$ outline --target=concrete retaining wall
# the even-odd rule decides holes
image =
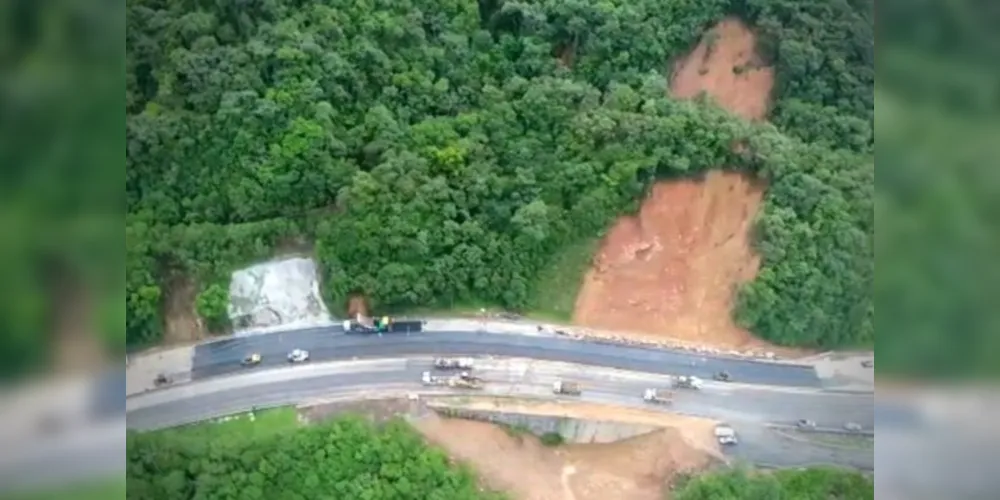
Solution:
[[[655,426],[607,421],[495,411],[465,409],[446,407],[434,407],[434,411],[443,417],[460,418],[494,423],[516,428],[523,428],[538,436],[550,433],[558,433],[568,443],[610,443],[652,432],[660,429]]]

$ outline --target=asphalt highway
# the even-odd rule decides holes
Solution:
[[[424,332],[405,334],[367,335],[345,334],[339,326],[227,339],[197,346],[193,358],[192,381],[247,370],[257,370],[286,364],[286,353],[297,348],[310,350],[313,362],[363,358],[379,358],[438,355],[484,355],[532,358],[655,373],[693,375],[708,379],[715,373],[724,370],[729,372],[734,381],[751,384],[803,387],[821,387],[821,382],[812,367],[719,357],[706,357],[678,350],[624,346],[619,344],[552,337],[543,337],[477,332]],[[241,367],[240,360],[252,353],[261,353],[262,364],[253,368]]]
[[[641,402],[642,391],[647,387],[660,385],[655,374],[649,380],[611,376],[607,370],[582,370],[578,367],[552,368],[553,363],[540,362],[527,371],[493,369],[477,370],[477,374],[487,380],[487,390],[473,393],[518,396],[553,397],[550,384],[555,380],[571,378],[582,385],[584,392],[580,399],[591,402],[677,412],[723,420],[732,424],[743,437],[742,444],[726,451],[742,459],[778,466],[799,466],[820,463],[840,464],[865,469],[873,469],[873,450],[832,448],[790,437],[770,427],[792,425],[800,418],[813,419],[820,427],[839,428],[846,421],[855,421],[871,432],[874,425],[874,401],[870,395],[833,394],[801,389],[773,389],[709,382],[702,391],[676,391],[674,404],[666,408]],[[419,382],[420,372],[430,369],[430,358],[370,360],[331,364],[338,369],[335,373],[325,370],[330,364],[297,366],[290,369],[265,370],[234,376],[220,377],[128,398],[126,424],[129,429],[144,430],[173,426],[258,408],[294,404],[317,399],[363,397],[368,393],[374,396],[392,392],[403,395],[409,392],[449,392],[441,389],[423,387]]]

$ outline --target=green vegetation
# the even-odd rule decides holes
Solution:
[[[598,251],[600,238],[592,238],[582,241],[568,244],[557,251],[549,262],[542,267],[532,288],[532,293],[528,303],[528,309],[538,316],[555,321],[569,322],[573,314],[577,296],[582,284],[582,278],[590,266],[593,255]]]
[[[738,468],[721,472],[711,473],[696,477],[682,483],[670,497],[674,500],[857,500],[874,499],[874,486],[871,480],[856,472],[841,469],[825,468],[811,468],[803,470],[781,470],[770,473],[757,473]]]
[[[126,481],[119,479],[109,479],[102,481],[94,481],[62,487],[47,491],[42,491],[20,494],[4,497],[4,500],[104,500],[125,498],[126,494]]]
[[[232,438],[252,440],[265,438],[300,428],[297,410],[293,407],[284,407],[280,408],[254,411],[252,418],[249,413],[235,415],[225,420],[201,422],[184,426],[160,430],[152,433],[171,441],[180,440],[202,441],[212,439],[220,439],[224,440]]]
[[[561,433],[557,432],[546,432],[541,435],[539,439],[542,444],[546,446],[557,446],[561,445],[565,443],[565,439]]]
[[[220,309],[230,271],[301,237],[315,242],[330,307],[341,311],[350,293],[366,293],[376,310],[483,303],[520,311],[536,308],[553,317],[567,317],[591,243],[621,214],[635,210],[655,178],[692,176],[727,164],[765,178],[770,186],[756,236],[764,270],[741,294],[736,319],[763,337],[783,344],[833,346],[870,342],[874,337],[874,266],[870,95],[874,69],[869,5],[858,12],[851,2],[771,0],[625,1],[556,0],[456,2],[434,0],[293,2],[289,0],[240,4],[135,0],[127,5],[126,167],[127,341],[133,345],[156,342],[162,334],[166,282],[175,271],[191,275],[200,286],[198,308],[215,328],[225,328]],[[775,126],[750,126],[706,103],[677,102],[667,97],[663,69],[669,59],[684,54],[711,24],[732,13],[742,15],[765,31],[765,56],[774,59],[781,73]]]
[[[427,447],[420,436],[402,421],[393,421],[380,428],[360,418],[344,418],[309,426],[299,426],[295,418],[295,410],[259,411],[254,422],[244,417],[222,423],[204,423],[176,429],[127,436],[127,498],[188,499],[239,499],[376,498],[416,498],[438,500],[500,499],[499,495],[481,491],[472,473],[466,469],[453,467],[444,453]]]

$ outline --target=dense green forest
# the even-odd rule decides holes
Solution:
[[[671,497],[674,500],[859,500],[874,499],[874,484],[871,480],[856,472],[842,469],[822,468],[812,468],[801,470],[781,470],[771,473],[753,473],[741,468],[702,475],[689,480],[680,485]]]
[[[177,500],[193,499],[294,500],[321,498],[371,499],[484,500],[504,497],[481,489],[470,470],[451,465],[443,452],[427,447],[420,436],[403,421],[394,421],[380,428],[360,418],[343,418],[330,422],[297,429],[271,430],[256,428],[256,432],[237,432],[208,428],[128,435],[126,446],[127,468],[127,498]]]
[[[126,163],[127,341],[134,346],[155,342],[163,333],[163,301],[174,273],[192,275],[200,286],[198,309],[217,329],[225,326],[226,279],[232,270],[301,237],[315,243],[330,307],[339,310],[351,292],[364,292],[377,308],[436,306],[475,301],[523,311],[537,307],[538,276],[562,250],[599,235],[618,216],[636,208],[654,179],[696,175],[725,164],[766,178],[769,187],[755,240],[765,262],[758,278],[741,292],[735,318],[762,337],[784,344],[820,347],[874,342],[873,5],[859,1],[724,0],[636,1],[553,0],[456,2],[433,0],[300,1],[288,0],[194,1],[128,0],[127,5]],[[749,125],[704,102],[677,102],[666,95],[667,62],[689,50],[713,23],[735,13],[762,32],[761,51],[779,70],[772,124]]]

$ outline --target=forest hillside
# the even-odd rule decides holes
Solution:
[[[126,168],[127,336],[129,345],[146,345],[160,340],[171,304],[194,305],[207,323],[224,329],[227,279],[234,269],[308,241],[322,268],[325,298],[332,310],[342,309],[352,294],[363,293],[376,310],[486,303],[522,312],[547,308],[553,283],[581,282],[584,269],[572,266],[576,276],[551,276],[568,250],[589,249],[623,215],[636,213],[658,179],[699,179],[722,168],[751,177],[761,193],[746,226],[759,270],[733,294],[731,315],[739,327],[776,344],[815,347],[867,344],[874,342],[873,4],[851,0],[510,1],[384,0],[341,1],[253,0],[192,1],[130,0],[127,4]],[[725,19],[739,19],[756,34],[752,66],[732,66],[732,73],[772,71],[773,85],[760,121],[747,121],[698,94],[671,97],[669,89],[678,62],[701,43],[712,47],[713,27]]]

